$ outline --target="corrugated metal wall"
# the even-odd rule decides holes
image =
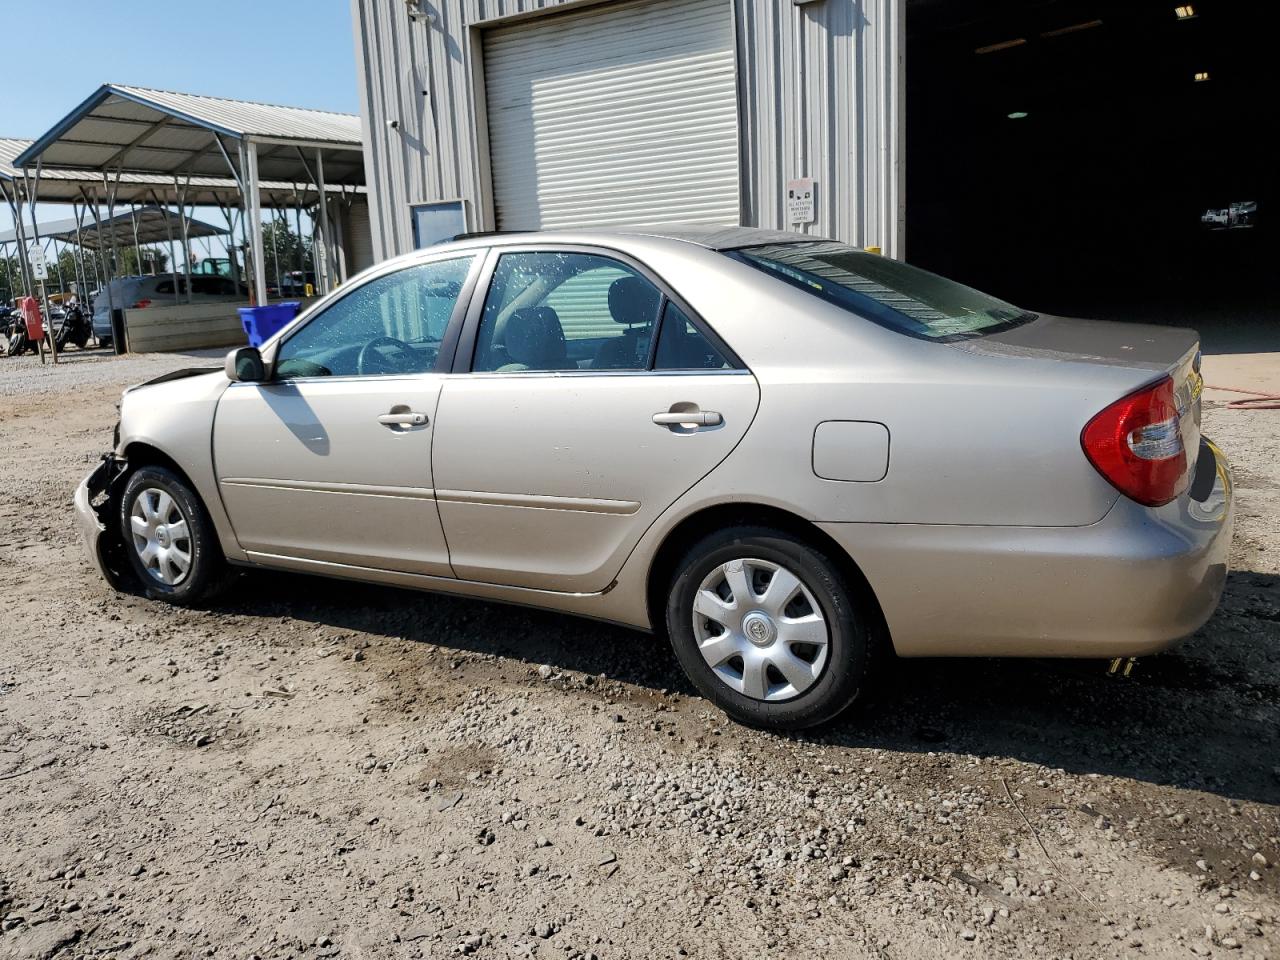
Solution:
[[[817,222],[801,229],[864,246],[881,246],[887,255],[903,256],[903,68],[905,0],[734,0],[738,42],[744,224],[785,229],[785,183],[807,175],[817,179]],[[470,26],[554,7],[582,4],[582,0],[421,0],[421,8],[433,17],[410,21],[404,0],[352,0],[375,252],[382,258],[412,249],[409,203],[465,198],[472,230],[490,227],[482,93],[476,79],[482,75]],[[604,0],[619,3],[647,0]]]

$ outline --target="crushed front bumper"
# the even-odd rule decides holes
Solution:
[[[122,536],[114,520],[115,508],[118,503],[118,487],[125,475],[126,461],[109,454],[79,485],[74,493],[73,500],[81,534],[89,557],[102,575],[115,590],[127,590],[132,583],[132,575],[125,556]]]

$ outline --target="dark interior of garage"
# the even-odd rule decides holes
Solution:
[[[1217,0],[1116,3],[1075,0],[910,0],[908,6],[907,87],[907,259],[1041,312],[1195,325],[1221,349],[1259,349],[1258,337],[1280,338],[1280,249],[1276,227],[1280,165],[1277,104],[1276,16],[1271,3]]]

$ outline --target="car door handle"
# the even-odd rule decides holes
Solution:
[[[652,420],[655,424],[674,427],[681,426],[717,426],[723,423],[723,417],[719,412],[694,410],[682,412],[663,411],[653,415]]]
[[[377,419],[380,424],[393,427],[398,426],[406,427],[424,425],[429,421],[426,413],[410,412],[391,413],[380,415]]]

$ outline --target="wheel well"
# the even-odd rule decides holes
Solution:
[[[665,609],[667,592],[675,572],[675,564],[694,543],[713,532],[734,526],[766,526],[788,534],[829,556],[836,564],[868,615],[873,639],[891,649],[887,624],[873,589],[858,565],[836,541],[810,521],[780,508],[754,503],[733,503],[708,507],[685,518],[670,531],[656,552],[649,568],[646,595],[649,620],[655,633],[665,635]]]
[[[141,441],[130,443],[125,450],[125,459],[128,463],[130,470],[142,466],[157,466],[166,468],[176,474],[187,486],[199,500],[199,494],[195,486],[180,465],[161,450]]]

